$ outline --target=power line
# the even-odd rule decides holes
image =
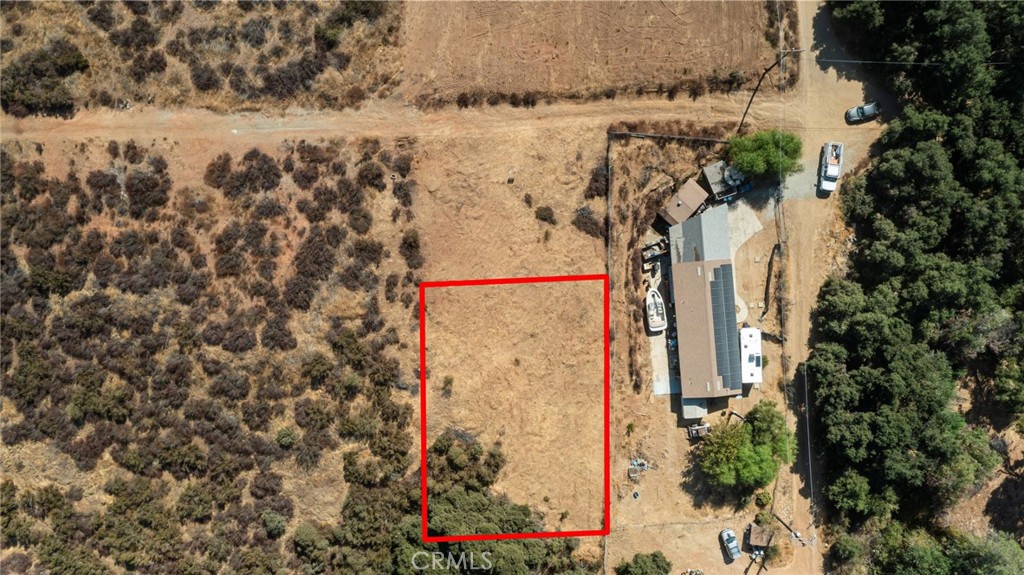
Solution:
[[[946,63],[938,62],[906,61],[859,60],[857,59],[838,59],[814,58],[814,62],[833,63],[863,64],[896,65],[937,66],[946,66]],[[983,62],[984,65],[1008,65],[1014,63],[1011,61],[992,61],[988,62]]]

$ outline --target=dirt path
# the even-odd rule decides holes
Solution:
[[[224,141],[250,140],[259,143],[292,137],[324,137],[437,138],[517,132],[556,128],[605,130],[613,122],[633,120],[665,121],[699,117],[705,125],[720,120],[737,120],[746,104],[748,93],[708,95],[695,101],[681,98],[671,102],[665,99],[621,99],[576,103],[564,101],[527,108],[500,106],[461,110],[453,107],[425,112],[397,101],[375,101],[358,110],[335,112],[293,112],[286,116],[269,116],[262,114],[239,114],[223,115],[196,109],[165,110],[146,108],[130,111],[80,110],[73,119],[39,118],[16,119],[4,114],[0,119],[4,139],[18,138],[41,142],[95,138]],[[780,113],[780,101],[765,98],[755,102],[750,117],[757,125],[774,124]]]
[[[788,95],[779,123],[800,134],[804,143],[803,170],[787,179],[783,205],[787,235],[787,258],[790,306],[787,316],[785,352],[789,358],[790,371],[786,377],[796,378],[795,397],[788,398],[792,404],[803,405],[806,397],[813,401],[813,389],[807,394],[803,379],[793,372],[809,354],[810,318],[821,285],[828,275],[844,266],[844,247],[847,235],[839,213],[839,192],[826,199],[816,197],[818,157],[822,144],[830,139],[845,143],[844,173],[848,175],[867,158],[870,146],[882,130],[877,122],[851,127],[844,122],[844,111],[866,100],[877,98],[874,87],[867,84],[857,69],[850,65],[839,69],[822,59],[848,59],[833,32],[827,11],[816,2],[798,2],[800,38],[800,81],[795,92]],[[790,515],[793,528],[817,544],[795,547],[794,560],[783,572],[794,573],[822,573],[825,548],[822,544],[823,531],[812,507],[811,489],[816,503],[821,499],[820,475],[812,462],[812,475],[807,473],[808,461],[807,432],[802,421],[794,426],[800,436],[801,447],[797,464],[790,475],[793,503]],[[803,412],[795,416],[803,419]]]

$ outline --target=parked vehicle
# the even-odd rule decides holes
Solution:
[[[699,424],[691,424],[686,431],[688,439],[698,440],[710,433],[710,424],[706,423],[701,423]]]
[[[876,102],[870,102],[850,109],[846,111],[845,116],[847,122],[852,124],[865,122],[877,118],[881,112],[881,106]]]
[[[827,142],[822,148],[819,172],[819,189],[824,192],[833,192],[837,187],[838,181],[841,174],[843,155],[843,144],[835,142]]]
[[[734,531],[730,528],[725,528],[720,534],[720,536],[722,543],[725,547],[731,559],[734,560],[741,558],[741,551]]]

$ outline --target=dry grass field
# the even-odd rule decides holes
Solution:
[[[665,89],[683,80],[726,76],[737,71],[753,78],[776,57],[765,35],[768,21],[764,2],[553,2],[412,2],[407,5],[403,24],[404,78],[400,92],[410,99],[420,96],[453,99],[460,93],[514,93],[535,92],[554,96],[604,94],[606,89],[626,91]]]
[[[486,448],[498,441],[508,461],[493,489],[543,513],[546,530],[594,530],[602,528],[604,503],[603,283],[598,281],[427,288],[427,432],[429,444],[448,427],[463,430],[475,436]]]

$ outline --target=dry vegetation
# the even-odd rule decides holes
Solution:
[[[429,443],[451,427],[470,433],[485,445],[500,443],[507,462],[493,489],[542,512],[546,530],[597,530],[603,525],[603,360],[602,281],[436,288],[427,289],[427,430]]]
[[[76,472],[44,478],[18,471],[3,486],[4,547],[26,546],[51,570],[64,563],[97,574],[101,565],[145,572],[215,572],[218,565],[274,567],[329,564],[342,569],[349,560],[302,547],[303,537],[314,547],[329,537],[318,520],[341,512],[343,518],[365,512],[366,492],[386,489],[412,497],[415,485],[406,478],[413,441],[408,428],[413,409],[392,390],[408,388],[409,334],[415,323],[411,305],[423,259],[410,222],[416,195],[411,144],[284,142],[278,150],[214,153],[194,182],[180,166],[182,150],[173,144],[143,145],[133,141],[74,145],[62,151],[68,172],[61,178],[54,156],[12,140],[2,154],[4,461],[34,464],[21,446],[45,444],[73,462]],[[360,533],[363,521],[346,521],[331,537],[357,547],[374,547]],[[330,495],[315,476],[322,461],[331,466]]]
[[[406,76],[400,91],[409,99],[420,104],[456,103],[462,107],[506,102],[514,106],[530,106],[549,98],[591,99],[654,93],[673,99],[678,95],[697,97],[710,91],[730,91],[755,80],[778,55],[770,42],[779,32],[769,28],[765,10],[775,11],[774,3],[730,2],[722,4],[698,2],[554,2],[448,3],[408,4],[402,34]]]
[[[222,111],[281,109],[292,106],[338,109],[359,104],[363,99],[388,96],[399,80],[400,56],[397,42],[401,18],[400,5],[374,2],[98,2],[4,2],[2,12],[4,71],[6,78],[25,78],[24,82],[5,82],[4,111],[17,116],[33,113],[70,114],[75,107],[144,105],[204,107]],[[83,64],[72,70],[60,62],[51,47],[65,41],[78,50]]]

